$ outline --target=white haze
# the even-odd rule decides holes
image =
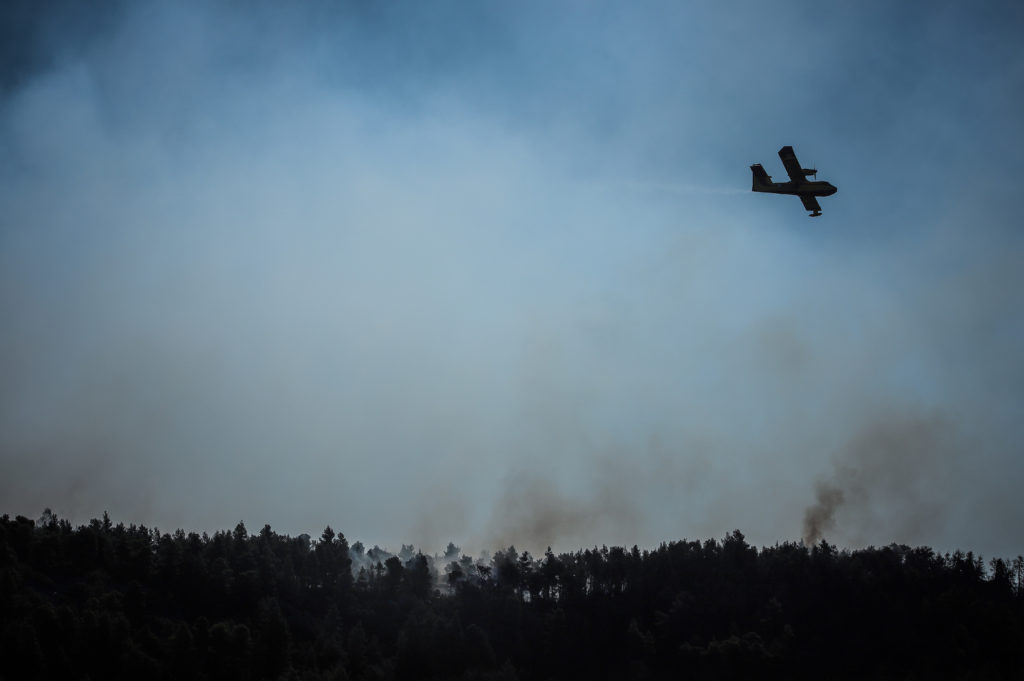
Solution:
[[[554,114],[508,111],[490,87],[477,99],[450,82],[336,77],[320,62],[339,48],[294,39],[279,55],[254,45],[260,20],[169,5],[128,12],[109,38],[39,71],[5,96],[0,114],[2,240],[0,244],[0,511],[37,516],[44,506],[79,523],[108,511],[115,520],[206,530],[269,523],[280,532],[317,534],[328,523],[355,541],[438,550],[450,539],[471,549],[626,544],[722,535],[737,527],[758,545],[807,537],[806,514],[821,511],[823,536],[844,546],[905,542],[1015,556],[1021,549],[1022,296],[1021,237],[998,229],[978,237],[966,212],[949,211],[912,230],[878,239],[828,238],[824,231],[871,229],[839,220],[846,184],[821,221],[767,219],[785,199],[750,196],[745,162],[770,161],[781,141],[765,138],[732,176],[705,168],[653,179],[625,149],[646,134],[643,124],[602,133],[600,121],[575,124]],[[820,487],[844,490],[836,508],[815,507]],[[221,53],[230,47],[256,62],[240,64]]]

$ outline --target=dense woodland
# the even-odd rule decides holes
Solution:
[[[756,550],[737,530],[720,541],[677,541],[646,550],[605,547],[537,557],[510,547],[487,558],[467,557],[451,544],[442,555],[424,555],[405,545],[397,555],[348,541],[329,527],[316,539],[278,535],[268,526],[253,534],[243,525],[211,535],[112,523],[106,516],[78,528],[46,511],[40,520],[0,517],[0,679],[478,679],[823,679],[1024,678],[1024,559],[984,561],[970,553],[937,554],[929,549],[894,545],[855,551],[838,550],[824,541],[810,548],[792,542]]]

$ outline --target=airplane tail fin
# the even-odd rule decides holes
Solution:
[[[753,176],[752,191],[760,191],[772,185],[772,181],[770,176],[766,172],[761,164],[755,164],[750,166]]]

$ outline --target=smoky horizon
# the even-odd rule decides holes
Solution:
[[[45,507],[77,524],[96,518],[212,533],[237,524],[317,537],[326,524],[369,546],[481,550],[645,546],[685,538],[721,538],[738,527],[753,546],[822,539],[849,548],[904,544],[1016,557],[1024,544],[1017,496],[1024,479],[1024,249],[1016,187],[1024,162],[1019,123],[1024,61],[1015,43],[1024,15],[1019,9],[865,5],[831,8],[744,2],[732,9],[657,2],[639,9],[608,3],[433,4],[112,2],[13,2],[0,11],[0,468],[0,512],[37,518]],[[776,151],[785,144],[842,191],[822,201],[825,215],[810,221],[797,199],[750,192],[752,162],[781,173]]]

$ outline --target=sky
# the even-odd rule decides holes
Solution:
[[[1024,7],[1014,2],[471,2],[47,2],[20,0],[0,10],[0,512],[38,517],[45,507],[79,524],[108,511],[113,520],[210,532],[237,524],[316,536],[326,524],[367,545],[493,550],[511,544],[533,551],[721,537],[739,528],[755,546],[822,538],[848,548],[899,543],[1009,557],[1024,553],[1024,246],[1019,197],[1024,171]],[[784,144],[839,189],[812,221],[796,198],[751,193],[751,163],[785,180],[777,152]]]

